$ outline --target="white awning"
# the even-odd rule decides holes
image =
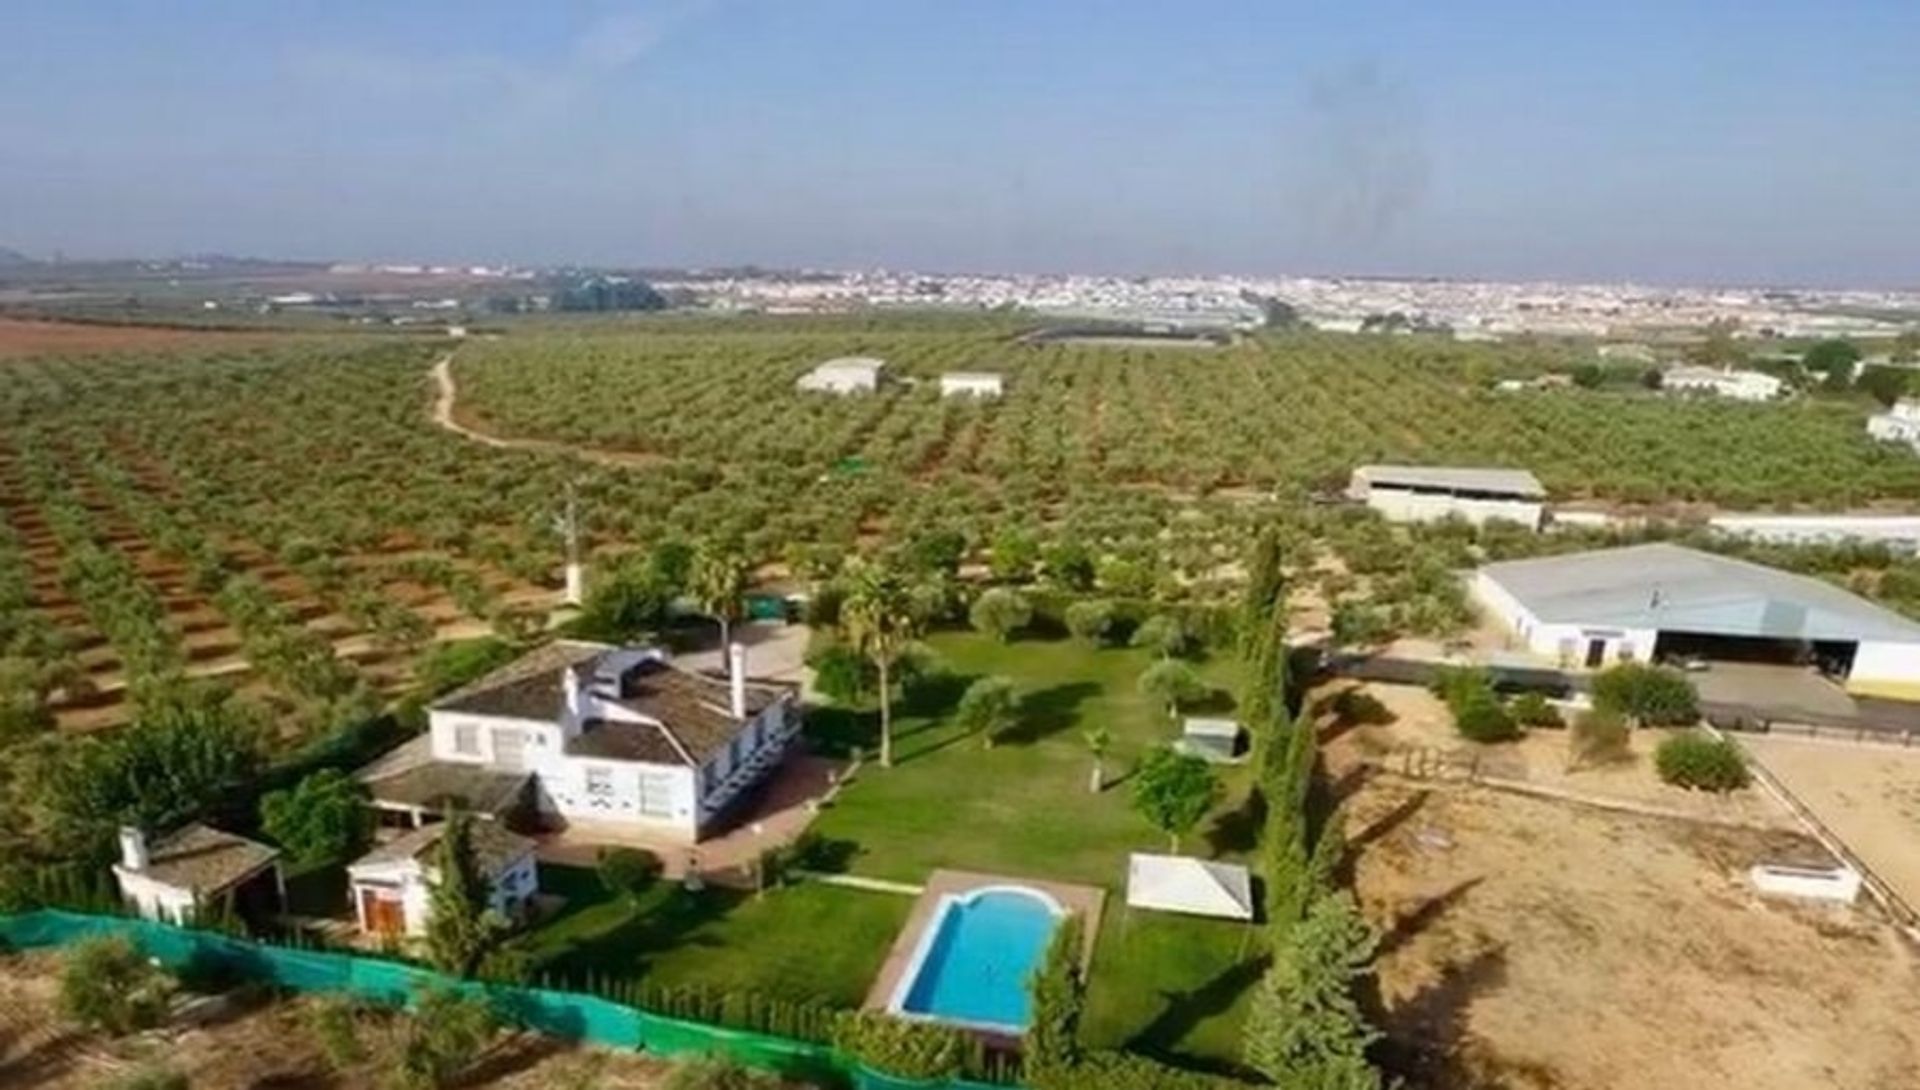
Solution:
[[[1186,857],[1134,853],[1129,858],[1127,904],[1132,907],[1242,920],[1253,920],[1254,910],[1249,872],[1242,866]]]

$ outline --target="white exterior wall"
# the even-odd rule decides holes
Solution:
[[[436,870],[416,860],[402,860],[386,864],[349,868],[351,896],[358,925],[363,932],[368,926],[364,911],[363,887],[377,890],[380,895],[389,895],[397,888],[402,908],[404,934],[415,937],[425,935],[431,914],[431,890],[438,877]],[[527,899],[537,891],[537,860],[530,850],[491,878],[489,909],[508,919],[517,918]]]
[[[195,911],[195,897],[191,891],[159,883],[149,877],[114,865],[113,870],[123,899],[136,914],[144,919],[177,924],[185,922]]]
[[[1889,411],[1869,417],[1866,427],[1869,436],[1884,441],[1904,442],[1920,447],[1920,403],[1909,399],[1901,399]]]
[[[1476,526],[1498,519],[1538,529],[1544,504],[1536,500],[1468,498],[1441,493],[1418,492],[1374,484],[1367,487],[1365,503],[1393,522],[1420,522],[1439,521],[1451,516],[1462,518]]]
[[[941,375],[940,390],[942,396],[968,396],[999,397],[1003,392],[1003,380],[998,376]]]
[[[1853,665],[1848,677],[1849,684],[1870,683],[1881,683],[1904,687],[1920,686],[1920,644],[1863,641],[1857,645]]]
[[[1598,639],[1604,643],[1603,666],[1625,661],[1650,661],[1659,634],[1654,629],[1632,629],[1541,622],[1493,578],[1483,571],[1476,572],[1469,586],[1470,596],[1513,635],[1515,643],[1531,652],[1566,668],[1584,669],[1591,642]]]

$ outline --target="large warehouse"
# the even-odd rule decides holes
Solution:
[[[1706,659],[1816,664],[1856,693],[1920,699],[1920,624],[1819,580],[1670,544],[1658,543],[1486,565],[1472,578],[1472,596],[1532,651],[1572,668],[1595,668],[1626,659],[1643,661],[1671,656],[1695,656]]]
[[[1498,520],[1512,522],[1537,530],[1541,522],[1545,493],[1539,481],[1528,471],[1498,468],[1367,465],[1353,470],[1347,495],[1379,511],[1393,522],[1425,522],[1458,517],[1476,525]]]

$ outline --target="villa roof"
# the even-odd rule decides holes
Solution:
[[[136,873],[157,883],[203,895],[215,894],[240,884],[275,861],[280,853],[276,849],[241,836],[194,822],[155,841],[148,848],[148,865]]]
[[[487,875],[496,875],[535,849],[534,841],[508,831],[496,821],[481,820],[470,823],[471,841],[478,866]],[[409,861],[431,866],[434,851],[449,826],[444,822],[435,822],[408,831],[392,840],[377,846],[350,865],[350,869],[374,867]]]
[[[480,764],[434,759],[430,735],[422,734],[407,741],[355,773],[356,779],[365,785],[375,804],[413,809],[439,811],[451,807],[498,817],[518,807],[531,776],[528,772],[505,772]]]
[[[1920,624],[1821,580],[1667,543],[1649,544],[1490,564],[1481,573],[1502,588],[1541,622],[1692,632],[1729,636],[1800,640],[1920,642]]]
[[[559,640],[539,648],[442,697],[432,705],[436,709],[462,711],[491,716],[551,721],[564,700],[561,670],[594,660],[612,649],[607,645],[582,641]]]

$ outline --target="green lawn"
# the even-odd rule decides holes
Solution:
[[[690,894],[674,883],[661,883],[634,904],[606,894],[593,872],[577,868],[542,865],[541,888],[569,898],[563,912],[515,944],[534,959],[537,969],[563,979],[590,974],[646,980],[656,986],[699,986],[719,991],[734,990],[795,1000],[820,999],[852,1007],[862,1000],[911,905],[911,899],[811,883],[768,892],[762,900],[736,891],[712,889]]]

